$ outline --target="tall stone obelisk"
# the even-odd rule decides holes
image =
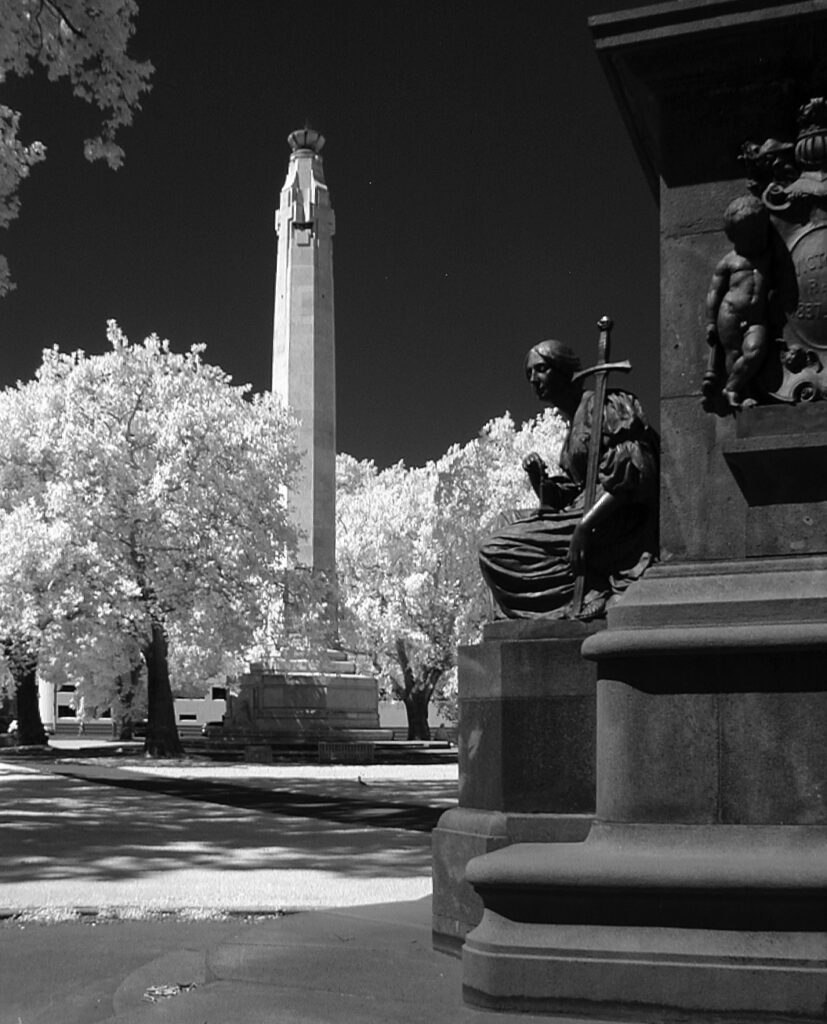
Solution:
[[[272,391],[281,397],[299,419],[299,448],[304,453],[299,479],[289,498],[295,521],[303,535],[299,543],[298,564],[332,576],[335,568],[335,361],[332,241],[336,224],[324,176],[321,152],[325,139],[318,131],[307,128],[292,132],[287,138],[292,150],[275,220],[278,243],[274,316]]]
[[[274,316],[272,389],[299,418],[299,446],[303,456],[301,472],[289,498],[293,518],[301,532],[297,563],[328,582],[326,606],[321,618],[328,645],[326,652],[283,653],[266,665],[257,662],[241,680],[239,696],[233,699],[224,731],[261,750],[283,743],[318,744],[319,758],[333,753],[320,742],[328,738],[352,741],[372,742],[379,724],[376,678],[357,674],[356,664],[338,645],[335,574],[335,363],[332,241],[335,225],[320,154],[325,140],[319,132],[306,127],[287,136],[292,150],[275,220],[278,242]],[[288,636],[293,625],[285,607]]]

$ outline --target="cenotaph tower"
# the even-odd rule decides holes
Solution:
[[[356,664],[336,643],[335,555],[335,365],[332,242],[335,226],[320,154],[325,140],[320,133],[306,127],[287,136],[292,150],[275,220],[278,243],[274,316],[272,389],[300,420],[298,439],[303,458],[297,482],[288,498],[293,518],[303,535],[299,543],[297,564],[327,578],[330,584],[327,614],[330,647],[310,658],[290,655],[275,658],[269,665],[256,662],[240,680],[240,688],[225,718],[224,735],[240,739],[269,758],[267,750],[282,743],[318,745],[319,757],[325,756],[322,740],[370,744],[376,738],[379,722],[376,678],[356,673]]]
[[[297,484],[289,497],[295,520],[304,537],[299,542],[298,564],[329,574],[335,570],[335,366],[332,240],[336,224],[324,176],[321,152],[325,139],[318,131],[307,128],[293,132],[287,137],[292,150],[275,220],[278,244],[274,316],[272,391],[281,397],[300,421],[298,440],[304,458]]]

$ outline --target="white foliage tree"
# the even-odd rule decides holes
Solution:
[[[373,464],[340,454],[337,464],[337,561],[342,608],[341,627],[346,644],[369,658],[394,696],[404,701],[408,714],[409,738],[429,738],[428,705],[435,693],[450,707],[455,689],[456,647],[476,640],[492,608],[478,568],[477,547],[504,510],[537,504],[520,464],[527,453],[537,449],[551,467],[556,464],[564,430],[563,422],[549,411],[517,429],[508,413],[484,426],[479,437],[464,445],[455,445],[437,461],[411,469],[400,463],[380,472]]]
[[[285,490],[298,466],[294,422],[271,394],[252,396],[216,367],[203,362],[199,345],[181,355],[154,336],[132,346],[112,321],[108,333],[113,351],[100,357],[47,350],[35,381],[2,392],[0,405],[0,636],[25,636],[27,649],[52,670],[113,679],[134,667],[138,650],[146,666],[149,719],[147,751],[156,756],[180,754],[170,687],[170,664],[179,643],[181,664],[193,661],[192,647],[200,648],[209,676],[215,663],[240,665],[263,620],[262,594],[273,595],[281,585],[285,559],[296,543],[285,502]]]

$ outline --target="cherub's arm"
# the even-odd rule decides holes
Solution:
[[[707,323],[706,328],[707,343],[714,345],[717,338],[717,317],[721,302],[729,287],[730,269],[728,257],[724,257],[717,265],[713,274],[707,295],[706,304]]]

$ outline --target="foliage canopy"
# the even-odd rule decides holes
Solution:
[[[153,726],[153,666],[166,678],[160,685],[168,693],[170,655],[184,665],[199,661],[206,676],[241,663],[259,633],[266,629],[265,610],[277,603],[287,555],[295,545],[295,532],[288,518],[285,492],[298,466],[294,422],[271,394],[250,396],[248,388],[233,386],[227,374],[203,361],[199,345],[180,355],[155,336],[133,346],[112,321],[108,333],[113,351],[101,356],[47,350],[35,380],[0,392],[0,635],[24,638],[17,646],[36,656],[42,670],[56,679],[127,674],[142,656],[149,672],[150,734]]]
[[[454,704],[456,647],[478,640],[483,622],[491,615],[491,604],[478,568],[477,547],[504,510],[537,503],[521,467],[522,456],[537,449],[551,467],[556,464],[564,430],[562,421],[550,410],[518,429],[508,414],[488,423],[477,438],[464,445],[455,445],[438,460],[412,469],[400,463],[381,471],[371,462],[340,455],[337,464],[337,563],[342,604],[340,623],[347,646],[369,658],[393,696],[407,703],[410,738],[427,738],[427,702],[440,693],[448,709]]]
[[[8,75],[25,76],[42,66],[51,82],[67,79],[75,96],[97,107],[103,115],[100,134],[83,142],[87,160],[103,159],[113,170],[121,166],[125,154],[115,139],[120,128],[130,125],[135,112],[140,109],[140,96],[149,89],[152,64],[134,60],[127,52],[138,10],[135,0],[0,0],[0,84]],[[40,140],[24,144],[18,136],[21,113],[0,103],[0,227],[7,227],[20,213],[19,187],[33,166],[45,158],[47,148]],[[6,258],[0,255],[0,297],[13,287]]]

